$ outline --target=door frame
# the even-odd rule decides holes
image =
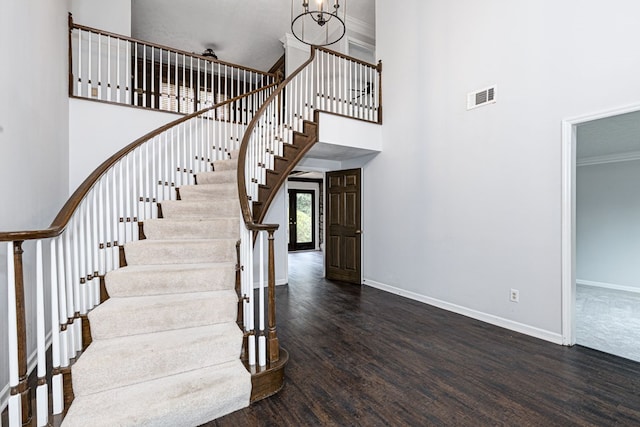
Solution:
[[[563,345],[571,346],[576,344],[575,323],[576,283],[576,170],[577,148],[577,125],[599,119],[640,111],[640,103],[617,108],[566,119],[562,121],[562,164],[561,168],[562,182],[561,197],[562,201],[561,238],[561,291],[562,341]]]
[[[327,250],[329,238],[329,230],[328,219],[330,215],[329,210],[329,183],[328,174],[334,172],[346,172],[354,170],[359,170],[359,187],[360,209],[359,224],[360,222],[360,243],[359,272],[360,272],[357,284],[363,285],[364,267],[364,235],[363,231],[364,219],[364,166],[357,166],[353,167],[327,170],[324,174],[324,184],[325,188],[324,193],[324,246],[323,251],[324,277],[327,277],[328,264],[327,261]]]
[[[289,240],[288,251],[310,250],[314,250],[318,247],[317,224],[317,203],[318,193],[316,189],[308,189],[288,188],[287,192],[288,196],[288,208]],[[311,242],[305,243],[308,247],[299,248],[295,247],[301,244],[296,241],[292,249],[292,239],[296,238],[291,234],[291,222],[292,214],[291,210],[292,206],[292,195],[303,194],[311,194],[311,228],[312,235]],[[296,231],[297,229],[297,223],[296,225]]]
[[[316,238],[314,250],[322,250],[322,244],[319,242],[325,238],[320,239],[320,221],[323,220],[320,210],[320,187],[324,183],[323,179],[311,179],[290,177],[287,181],[287,199],[288,197],[288,190],[315,190],[315,213],[314,211],[315,219],[314,230]],[[323,199],[322,203],[327,203]],[[287,233],[289,232],[287,225]],[[288,225],[288,216],[287,219],[287,223]]]

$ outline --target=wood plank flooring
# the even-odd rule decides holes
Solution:
[[[522,335],[371,288],[327,281],[321,278],[321,259],[317,252],[293,254],[290,259],[290,284],[277,290],[277,313],[280,342],[290,353],[284,389],[277,395],[210,423],[205,426],[420,426],[435,425],[458,426],[640,426],[640,364],[581,347],[566,348]]]

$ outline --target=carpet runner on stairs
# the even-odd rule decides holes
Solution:
[[[72,367],[72,381],[75,398],[63,422],[63,427],[92,426],[197,426],[249,405],[252,378],[240,360],[243,333],[236,324],[238,299],[235,290],[236,243],[239,238],[239,208],[236,179],[237,160],[214,161],[214,171],[196,174],[197,185],[180,187],[178,193],[181,200],[161,202],[162,219],[145,220],[143,231],[146,239],[127,243],[124,248],[127,266],[108,273],[105,280],[110,298],[89,313],[92,343]]]

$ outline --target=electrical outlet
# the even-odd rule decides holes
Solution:
[[[91,96],[93,97],[97,97],[98,95],[98,89],[96,88],[91,88]]]
[[[518,303],[519,301],[519,290],[513,289],[511,289],[510,292],[510,301]]]

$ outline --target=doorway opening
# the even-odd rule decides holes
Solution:
[[[578,344],[640,362],[640,272],[640,265],[637,260],[640,249],[640,188],[636,184],[640,178],[640,105],[563,121],[563,207],[562,230],[562,304],[563,344],[568,345]]]
[[[316,190],[311,190],[289,189],[288,193],[289,195],[289,236],[288,251],[311,250],[316,248],[316,219],[315,208]]]

